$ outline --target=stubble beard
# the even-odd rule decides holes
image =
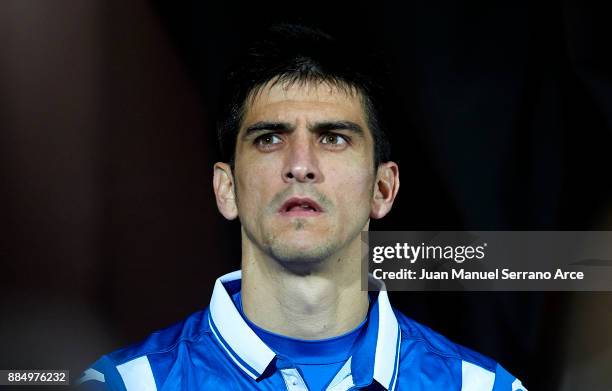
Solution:
[[[342,244],[332,234],[322,238],[320,242],[307,247],[295,242],[296,239],[289,239],[273,235],[270,235],[264,239],[265,247],[264,252],[271,258],[283,266],[300,273],[306,273],[321,266],[337,252],[339,251]],[[298,232],[308,229],[308,222],[304,219],[297,218],[291,224],[291,231]]]
[[[328,260],[332,259],[361,232],[362,227],[355,227],[354,232],[348,232],[348,236],[340,238],[331,226],[327,232],[318,233],[320,240],[316,240],[311,246],[305,247],[296,242],[295,238],[289,238],[281,233],[274,232],[273,222],[269,219],[267,223],[261,224],[267,216],[275,216],[282,201],[288,197],[288,191],[279,193],[270,204],[256,220],[259,226],[251,226],[243,223],[243,227],[247,237],[264,254],[283,267],[297,274],[307,275],[326,266]],[[331,217],[336,211],[332,202],[326,197],[319,193],[308,192],[326,211],[327,216]],[[312,222],[305,218],[295,218],[285,230],[291,230],[290,234],[307,230]],[[260,233],[259,238],[253,233],[257,231]]]

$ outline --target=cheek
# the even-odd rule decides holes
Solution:
[[[361,213],[369,215],[370,211],[370,205],[372,194],[373,174],[365,170],[335,170],[331,172],[332,178],[340,178],[336,181],[337,187],[336,192],[339,204],[343,206],[341,209],[350,216],[355,216],[355,213]]]
[[[270,167],[259,164],[246,164],[236,167],[236,182],[238,197],[238,202],[239,214],[242,216],[252,218],[263,212],[270,202],[273,194],[274,184],[271,182],[273,178],[270,174]],[[248,166],[248,169],[243,168]]]
[[[260,193],[261,189],[258,186],[258,181],[252,179],[254,177],[247,177],[243,179],[237,179],[238,206],[239,214],[242,216],[247,216],[251,218],[257,213],[258,208],[254,207],[257,205],[261,205],[261,199],[262,197]]]

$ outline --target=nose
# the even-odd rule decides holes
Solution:
[[[283,180],[286,182],[314,183],[319,182],[322,178],[315,149],[316,147],[311,144],[309,138],[294,134],[294,138],[291,143],[290,148],[287,149],[287,153],[285,166],[283,170]]]

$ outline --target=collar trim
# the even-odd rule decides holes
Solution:
[[[222,276],[216,280],[210,304],[209,324],[213,334],[224,350],[236,365],[254,380],[258,380],[272,361],[276,355],[255,333],[248,325],[237,310],[230,296],[233,292],[228,292],[227,285],[240,283],[242,271],[238,270]],[[373,379],[388,390],[394,390],[398,374],[401,333],[400,328],[388,298],[385,286],[380,280],[375,280],[370,274],[369,282],[374,288],[369,290],[380,290],[377,300],[378,310],[378,317],[377,322],[370,322],[366,327],[371,327],[373,323],[378,323],[377,338],[374,356],[374,362]]]
[[[377,302],[378,306],[378,332],[374,360],[374,368],[373,377],[377,382],[388,390],[395,390],[398,373],[401,339],[401,330],[399,324],[389,301],[385,284],[381,281],[376,279],[370,274],[368,277],[369,290],[375,290],[379,291]]]
[[[241,280],[241,270],[224,275],[216,280],[210,304],[210,316],[209,321],[214,335],[226,352],[235,363],[252,378],[256,380],[260,377],[276,355],[255,333],[247,324],[236,308],[223,283]]]

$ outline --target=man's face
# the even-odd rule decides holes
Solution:
[[[277,84],[263,88],[247,105],[242,127],[238,134],[235,155],[234,182],[238,214],[246,237],[263,252],[282,262],[306,262],[326,259],[337,253],[357,238],[358,234],[367,227],[372,207],[376,174],[373,165],[373,139],[367,123],[360,95],[342,90],[324,83],[313,84],[303,83]]]

